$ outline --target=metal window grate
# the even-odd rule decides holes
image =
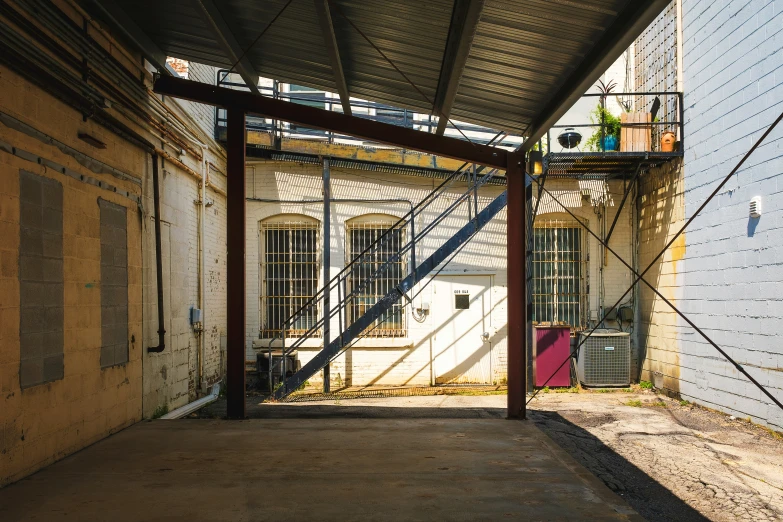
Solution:
[[[587,264],[586,247],[580,224],[573,221],[550,220],[535,224],[532,260],[532,285],[533,322],[542,323],[565,324],[575,327],[583,327],[585,322],[584,312],[586,308],[586,284]]]
[[[348,318],[352,324],[380,299],[400,283],[405,273],[405,261],[399,253],[405,243],[405,231],[401,228],[396,228],[390,232],[386,239],[380,242],[357,261],[348,276],[348,293],[355,292],[349,303]],[[347,225],[348,248],[346,250],[348,262],[356,258],[379,237],[393,226],[394,222],[380,222],[375,221]],[[406,333],[402,303],[397,302],[368,328],[366,336],[373,337],[404,337]]]
[[[263,278],[261,286],[261,336],[266,338],[280,336],[286,320],[315,295],[318,288],[318,223],[290,221],[266,223],[262,224],[262,251],[260,271]],[[316,323],[318,315],[317,305],[296,316],[295,323],[287,326],[285,336],[296,337],[302,335]]]

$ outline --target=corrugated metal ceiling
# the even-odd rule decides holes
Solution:
[[[518,133],[545,117],[541,112],[566,83],[633,0],[485,0],[451,113],[453,119]],[[352,96],[430,113],[435,98],[455,0],[333,0],[331,14],[348,90]],[[276,22],[246,54],[258,75],[334,92],[338,91],[313,0],[293,0]],[[221,67],[231,66],[192,0],[114,0],[161,49],[170,56]],[[224,0],[216,3],[241,47],[246,50],[289,0]],[[344,18],[351,20],[424,94],[417,92]]]

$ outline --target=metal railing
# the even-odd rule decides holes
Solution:
[[[478,190],[492,179],[498,171],[494,168],[485,173],[485,168],[476,168],[466,172],[463,167],[455,171],[396,223],[389,227],[321,288],[300,308],[283,323],[281,335],[269,340],[267,350],[269,361],[269,390],[273,391],[273,376],[280,364],[281,386],[285,386],[288,375],[287,361],[290,354],[303,345],[305,341],[323,328],[327,321],[337,317],[339,325],[339,338],[347,344],[351,341],[343,338],[343,333],[357,318],[351,312],[351,305],[366,292],[367,287],[379,279],[400,278],[399,267],[406,255],[410,254],[409,270],[412,275],[416,269],[416,255],[417,243],[427,236],[458,208],[465,203],[469,205],[468,222],[476,219],[479,213],[478,204]],[[459,178],[469,182],[469,187],[417,233],[414,226],[416,219],[453,186]],[[290,346],[286,346],[287,329],[300,323],[300,317],[312,317],[314,310],[319,318],[307,331],[299,334]],[[323,308],[324,299],[335,287],[337,291],[337,301],[327,309]],[[393,233],[401,229],[410,230],[410,236],[403,245],[399,245],[400,234]],[[273,361],[274,341],[282,341],[277,363]],[[393,253],[378,262],[378,253],[388,252],[391,245],[395,246]],[[294,390],[282,390],[286,393]]]
[[[590,152],[598,152],[602,154],[622,152],[672,152],[677,153],[684,150],[683,93],[664,91],[660,92],[648,92],[592,93],[586,94],[581,98],[599,98],[596,108],[600,117],[596,118],[593,112],[590,122],[559,123],[551,127],[546,136],[546,153],[571,152],[582,152],[588,142],[597,142],[597,146]],[[650,115],[650,121],[628,121],[619,123],[620,136],[615,134],[611,129],[619,127],[617,123],[608,121],[607,100],[615,100],[621,112],[630,115]],[[559,137],[566,133],[559,133],[554,137],[555,143],[552,143],[552,133],[558,130],[591,131],[592,135],[586,139],[583,134],[580,144],[569,147],[559,143]],[[626,130],[625,134],[630,140],[641,135],[649,142],[648,150],[636,150],[640,147],[624,147],[622,130]],[[672,151],[661,151],[661,137],[666,132],[674,133],[676,142]],[[615,136],[616,148],[608,148],[612,143],[608,136]],[[609,118],[622,118],[611,114]]]
[[[433,115],[370,101],[351,100],[350,105],[354,116],[431,133],[437,128],[438,120]],[[251,131],[272,133],[275,141],[272,146],[277,146],[283,137],[324,140],[328,143],[333,143],[338,140],[349,142],[361,141],[363,146],[372,146],[377,144],[360,140],[350,136],[312,128],[248,114],[246,121],[247,129]],[[344,112],[339,97],[330,97],[325,91],[301,92],[285,92],[280,88],[282,84],[274,80],[271,87],[258,87],[261,95],[281,100],[314,106],[330,111]],[[450,122],[446,128],[470,134],[470,141],[480,144],[488,144],[497,131],[481,126],[458,122]],[[218,70],[217,75],[217,86],[241,90],[249,90],[241,80],[233,81],[227,70]],[[215,137],[220,140],[226,130],[227,122],[225,109],[215,107]],[[521,136],[507,135],[506,140],[510,145],[517,145],[523,141]],[[453,136],[463,139],[462,133]]]

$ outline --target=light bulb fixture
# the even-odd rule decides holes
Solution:
[[[535,175],[541,175],[543,172],[543,156],[542,151],[532,150],[528,152],[527,166],[527,170],[528,174]]]

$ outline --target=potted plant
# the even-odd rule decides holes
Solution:
[[[620,142],[621,119],[606,109],[605,104],[606,96],[612,92],[616,86],[616,82],[613,81],[605,85],[600,79],[598,88],[602,95],[598,105],[591,111],[590,116],[591,123],[595,125],[599,125],[590,137],[586,142],[586,147],[591,150],[600,151],[612,151],[617,150]]]

